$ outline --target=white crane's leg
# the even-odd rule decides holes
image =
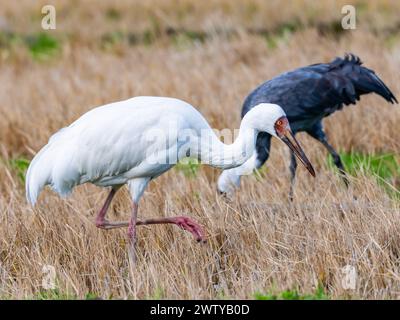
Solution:
[[[130,258],[134,265],[136,262],[136,228],[137,222],[138,204],[134,202],[133,201],[133,205],[131,218],[128,224],[128,233],[129,249],[128,253]]]
[[[115,194],[119,187],[113,188],[107,198],[96,219],[96,226],[103,229],[110,229],[124,227],[128,227],[129,248],[129,255],[134,263],[136,260],[135,248],[136,242],[136,226],[140,225],[161,224],[174,224],[191,233],[198,242],[206,242],[205,233],[200,225],[189,217],[183,216],[159,218],[154,218],[143,220],[137,220],[138,210],[138,204],[141,197],[150,180],[149,178],[138,178],[130,181],[128,184],[132,198],[132,213],[129,221],[115,222],[110,222],[104,218]]]
[[[141,197],[150,180],[151,179],[145,178],[141,178],[132,180],[128,183],[132,198],[133,204],[132,215],[128,227],[128,235],[130,243],[130,256],[132,257],[132,261],[135,262],[136,260],[135,250],[136,238],[136,226],[140,225],[161,224],[174,224],[180,227],[185,230],[189,231],[195,238],[199,242],[205,242],[205,236],[202,227],[196,222],[190,218],[185,216],[170,217],[160,218],[154,218],[143,220],[137,220],[138,210],[138,204]]]
[[[151,178],[138,178],[129,181],[128,184],[132,199],[132,212],[130,220],[128,226],[129,250],[129,255],[134,265],[136,262],[136,248],[135,250],[136,242],[136,229],[137,221],[138,207],[139,201],[143,194]]]
[[[136,226],[142,225],[159,224],[175,224],[180,227],[192,233],[195,238],[198,242],[205,242],[205,234],[202,229],[200,225],[189,217],[183,216],[176,216],[178,217],[160,218],[152,218],[144,220],[136,220]],[[132,218],[128,221],[113,222],[109,222],[105,217],[108,208],[118,188],[112,189],[105,202],[96,219],[96,226],[105,230],[123,227],[129,227],[130,223],[133,223]],[[133,202],[132,216],[137,218],[138,205],[136,202]]]
[[[108,196],[103,206],[100,210],[96,218],[96,226],[99,228],[106,229],[110,229],[128,226],[126,222],[110,222],[106,219],[105,218],[107,211],[111,203],[113,198],[120,187],[120,186],[116,187],[113,187]]]
[[[156,218],[149,219],[143,220],[137,220],[136,225],[140,225],[161,224],[174,224],[191,233],[195,238],[197,242],[201,242],[205,243],[206,241],[205,234],[202,227],[195,221],[189,217],[185,216],[174,216],[176,217]]]

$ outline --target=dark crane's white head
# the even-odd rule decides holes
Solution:
[[[311,175],[315,176],[315,172],[312,166],[290,128],[289,122],[283,109],[279,105],[267,103],[261,103],[252,108],[244,117],[242,123],[254,129],[259,132],[266,132],[280,139],[288,146],[310,173]]]

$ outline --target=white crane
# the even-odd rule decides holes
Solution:
[[[29,202],[34,205],[40,192],[46,184],[62,196],[68,195],[76,185],[89,182],[98,186],[112,188],[96,219],[96,226],[105,229],[127,227],[132,253],[136,242],[136,225],[171,223],[177,225],[193,234],[197,241],[205,241],[205,235],[200,225],[188,217],[183,216],[141,220],[137,220],[138,204],[149,182],[174,166],[178,160],[188,156],[197,158],[204,163],[223,169],[233,168],[242,164],[253,155],[258,132],[266,132],[279,138],[286,143],[314,176],[314,170],[292,134],[284,112],[278,105],[264,103],[251,109],[242,120],[238,136],[233,144],[227,145],[221,142],[202,115],[191,105],[178,99],[163,97],[135,97],[130,99],[101,106],[86,113],[69,126],[55,133],[33,159],[28,169],[26,180],[26,195]],[[117,190],[124,184],[128,184],[133,204],[132,214],[129,222],[110,222],[105,218],[107,210]]]

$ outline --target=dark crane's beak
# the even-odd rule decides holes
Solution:
[[[310,173],[311,175],[315,177],[315,173],[314,169],[312,165],[306,156],[304,152],[294,135],[290,129],[291,128],[287,128],[282,134],[278,135],[281,140],[293,151],[296,157],[297,157]]]

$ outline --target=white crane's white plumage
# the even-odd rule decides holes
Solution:
[[[29,202],[34,205],[39,194],[45,185],[49,185],[62,196],[69,195],[74,186],[89,182],[99,186],[111,186],[114,192],[107,200],[102,210],[106,211],[114,193],[122,185],[128,183],[133,202],[136,206],[149,181],[168,170],[175,164],[162,159],[169,150],[179,159],[185,157],[189,154],[210,165],[224,169],[235,167],[242,164],[253,155],[257,133],[263,131],[275,136],[279,136],[276,127],[277,121],[285,117],[285,113],[279,106],[272,104],[263,104],[250,110],[242,120],[239,135],[233,144],[226,145],[220,141],[202,115],[188,103],[177,99],[162,97],[137,97],[109,104],[93,109],[82,116],[69,126],[55,133],[34,158],[29,166],[26,178],[26,194]],[[124,223],[113,225],[104,219],[105,211],[97,226],[108,228],[129,225]],[[175,221],[163,221],[177,224],[194,233],[197,226],[186,220],[190,227]],[[136,221],[136,211],[129,228],[134,237],[134,225],[145,223]],[[149,134],[153,130],[157,139],[149,140]],[[289,125],[282,130],[289,130]],[[147,223],[157,223],[153,220]]]
[[[190,155],[203,158],[204,162],[211,161],[211,165],[229,169],[228,158],[241,159],[242,149],[254,147],[254,136],[250,130],[258,131],[267,130],[275,135],[273,127],[276,120],[285,115],[280,107],[267,108],[259,117],[257,110],[244,119],[239,139],[233,145],[224,145],[216,136],[203,116],[189,104],[178,99],[159,97],[136,97],[131,99],[102,106],[91,110],[67,127],[62,129],[53,135],[46,146],[36,155],[28,169],[26,180],[26,194],[30,203],[35,204],[38,194],[45,185],[50,184],[55,191],[64,196],[69,194],[74,186],[88,182],[101,186],[123,185],[135,178],[156,177],[169,169],[172,165],[167,164],[161,165],[163,159],[153,164],[145,159],[150,156],[155,157],[164,155],[163,150],[167,146],[178,151],[180,142],[183,146],[188,139],[190,143]],[[204,130],[209,130],[213,151],[201,142],[200,134],[204,134]],[[152,129],[168,138],[168,144],[162,138],[152,143],[148,137]],[[173,132],[187,134],[190,129],[191,136],[180,139]],[[247,158],[252,155],[251,149]],[[218,154],[215,147],[220,148]],[[204,148],[200,150],[202,143]]]

